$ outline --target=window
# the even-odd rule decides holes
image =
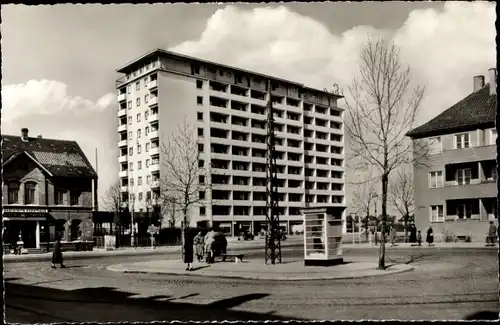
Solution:
[[[129,147],[129,156],[132,156],[133,154],[133,147]]]
[[[139,107],[140,105],[140,98],[137,98],[136,101],[136,106]]]
[[[70,192],[70,205],[79,205],[80,203],[80,198],[81,194],[80,191],[75,190]]]
[[[132,171],[133,171],[133,162],[129,163],[129,170]]]
[[[141,145],[137,145],[137,153],[140,154],[141,154]]]
[[[142,185],[142,178],[140,175],[138,178],[138,184],[139,186]]]
[[[141,136],[141,129],[138,129],[137,132],[137,138],[140,138]]]
[[[437,154],[442,152],[442,147],[441,138],[439,137],[428,138],[429,154]]]
[[[138,163],[138,170],[141,170],[142,168],[142,161],[138,161],[137,165]]]
[[[144,114],[144,118],[146,121],[149,115],[149,111],[145,111]]]
[[[145,136],[148,136],[149,132],[149,127],[148,125],[145,129]]]
[[[204,148],[203,144],[198,144],[198,150],[199,152],[203,152]]]
[[[149,94],[146,94],[144,98],[144,102],[147,104],[149,100]]]
[[[469,148],[469,134],[467,133],[463,134],[459,134],[455,136],[456,143],[456,147],[457,149],[464,148]]]
[[[151,182],[151,175],[148,175],[146,178],[146,184],[148,184],[148,186]]]
[[[197,80],[196,82],[196,86],[198,89],[202,89],[203,85],[203,81],[201,80]]]
[[[148,82],[148,77],[145,77],[144,80],[144,85],[147,86]]]
[[[141,115],[142,114],[138,113],[136,119],[137,117],[137,122],[140,122],[141,120]]]
[[[137,91],[140,90],[140,82],[136,82],[136,89]]]
[[[442,187],[444,186],[443,181],[443,176],[442,171],[436,171],[434,172],[430,172],[430,188],[437,188]]]
[[[146,159],[146,164],[145,162],[146,167],[149,167],[150,163],[150,159]]]
[[[56,189],[55,191],[54,202],[56,205],[60,205],[64,204],[64,191],[59,189]]]
[[[433,222],[440,222],[444,221],[444,217],[443,206],[441,205],[434,205],[436,206],[431,206],[431,216],[430,221]]]
[[[457,215],[459,219],[470,219],[472,216],[472,204],[468,203],[461,203],[457,204]]]
[[[141,201],[143,200],[143,194],[141,191],[138,195],[138,200]]]
[[[204,132],[202,131],[204,131],[203,128],[198,128],[198,136],[203,137]]]
[[[200,216],[205,216],[206,211],[205,207],[200,207]]]
[[[128,105],[127,103],[128,107],[129,110],[132,109],[132,101],[128,101]]]
[[[199,184],[204,184],[205,180],[205,177],[202,175],[200,175],[199,178]]]
[[[8,204],[12,204],[19,203],[19,183],[17,182],[12,182],[8,184]]]
[[[132,132],[130,131],[129,130],[128,139],[131,140],[132,140],[133,136]]]
[[[197,96],[197,103],[198,105],[202,105],[203,103],[203,97],[199,96]]]
[[[134,178],[130,178],[129,181],[130,186],[134,186]]]
[[[127,90],[129,95],[131,92],[131,85],[128,85]]]
[[[471,176],[471,169],[458,169],[456,173],[456,180],[458,183],[458,185],[463,185],[470,184]]]
[[[129,125],[133,124],[132,123],[132,117],[130,116],[129,115],[128,120]]]
[[[146,143],[145,147],[145,151],[148,152],[149,151],[150,143],[148,143],[150,142]]]

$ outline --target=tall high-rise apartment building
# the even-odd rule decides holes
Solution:
[[[158,197],[165,168],[160,148],[161,142],[179,126],[187,123],[198,129],[199,165],[205,170],[198,181],[203,182],[208,169],[211,185],[201,195],[210,199],[202,205],[193,207],[189,213],[193,222],[212,219],[214,224],[230,235],[245,229],[257,234],[265,222],[265,202],[266,107],[270,96],[267,87],[271,84],[271,94],[275,115],[276,152],[278,165],[280,222],[289,232],[302,223],[302,216],[299,209],[308,206],[334,206],[345,208],[344,143],[343,110],[337,106],[338,95],[306,87],[298,83],[161,50],[154,50],[119,69],[118,73],[124,74],[117,82],[119,108],[117,115],[118,119],[119,173],[124,202],[136,211],[147,211],[146,203]]]

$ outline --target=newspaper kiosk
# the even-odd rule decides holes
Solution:
[[[327,266],[343,264],[342,247],[342,227],[343,223],[342,218],[344,207],[325,207],[323,208],[306,208],[301,210],[303,215],[304,229],[304,262],[305,266]]]

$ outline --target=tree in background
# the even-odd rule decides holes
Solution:
[[[421,85],[413,86],[409,67],[403,67],[398,48],[381,39],[374,42],[369,38],[360,55],[360,77],[355,77],[349,87],[350,96],[346,99],[347,111],[345,124],[349,148],[353,156],[348,160],[354,169],[366,171],[374,167],[377,171],[376,178],[381,179],[382,211],[382,233],[386,233],[386,224],[389,177],[392,171],[404,164],[414,162],[412,142],[406,137],[406,133],[413,128],[415,121],[424,93],[424,89]],[[378,269],[385,269],[385,236],[381,236]]]
[[[122,208],[122,198],[121,187],[119,181],[114,182],[105,192],[102,198],[102,206],[106,212],[107,211],[113,213],[114,215],[113,223],[116,225],[120,224],[120,212]]]
[[[408,234],[407,230],[410,219],[414,211],[414,203],[413,199],[414,189],[413,177],[412,174],[411,169],[403,165],[397,172],[394,177],[391,181],[389,192],[391,201],[403,218],[404,224],[404,239],[407,243]]]
[[[373,180],[366,177],[363,182],[356,184],[353,193],[353,205],[357,210],[358,213],[363,213],[365,217],[361,219],[365,229],[365,236],[368,240],[368,228],[370,220],[372,216],[370,210],[375,203],[376,205],[377,194]],[[372,218],[375,220],[377,218]]]

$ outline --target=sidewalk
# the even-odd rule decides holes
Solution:
[[[385,246],[387,250],[400,249],[413,249],[417,250],[432,249],[461,249],[459,248],[468,249],[494,249],[498,250],[498,244],[494,246],[486,246],[486,243],[473,242],[469,243],[463,242],[437,242],[432,246],[422,243],[422,246],[413,246],[409,243],[398,243],[394,246],[387,242]],[[381,247],[375,244],[371,245],[367,243],[358,243],[352,244],[352,242],[343,242],[342,247],[350,249],[372,249]]]
[[[391,265],[385,270],[377,270],[377,261],[373,259],[347,258],[345,264],[328,267],[319,267],[311,266],[305,267],[303,260],[293,260],[285,261],[281,264],[271,265],[265,265],[264,259],[244,261],[243,263],[225,262],[220,262],[212,264],[195,264],[195,271],[185,271],[186,265],[178,260],[165,260],[111,265],[106,268],[110,271],[129,273],[141,273],[216,277],[249,279],[260,280],[293,281],[337,279],[348,279],[379,276],[394,274],[412,270],[414,266],[403,264],[395,264]]]
[[[150,255],[157,255],[172,252],[180,252],[181,248],[180,246],[159,246],[154,249],[150,247],[139,247],[135,248],[127,247],[107,251],[102,248],[97,248],[92,251],[82,251],[78,252],[70,251],[63,252],[64,259],[69,260],[76,258],[93,258],[109,256],[127,256]],[[7,263],[11,262],[32,261],[46,261],[50,260],[52,256],[52,252],[47,253],[17,255],[9,254],[3,256],[3,261]],[[228,250],[235,249],[243,249],[247,248],[252,249],[264,247],[264,239],[256,239],[252,241],[238,241],[237,238],[228,238]],[[282,242],[282,247],[291,247],[300,245],[302,241],[293,239]]]

